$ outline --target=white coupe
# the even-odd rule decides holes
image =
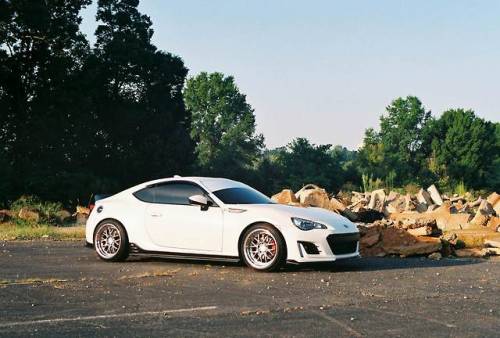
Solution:
[[[97,201],[86,224],[86,240],[88,245],[93,246],[101,259],[108,261],[125,260],[130,255],[158,255],[175,258],[234,261],[242,260],[249,266],[260,271],[274,271],[287,263],[325,262],[359,256],[359,232],[355,224],[340,215],[323,209],[311,207],[299,207],[277,204],[260,192],[240,182],[221,178],[176,176],[140,184],[110,197]]]

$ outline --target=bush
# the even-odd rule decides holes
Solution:
[[[404,189],[406,193],[411,194],[413,195],[418,193],[420,189],[420,186],[415,183],[410,183],[406,185],[405,185]]]
[[[353,191],[359,191],[361,187],[360,186],[353,183],[349,181],[347,182],[346,182],[342,185],[340,190],[344,192],[349,192],[349,193]]]
[[[461,181],[454,187],[453,192],[459,195],[460,196],[464,196],[467,192],[468,190],[465,184],[464,185],[464,181]]]
[[[29,210],[38,212],[40,215],[40,223],[55,224],[57,219],[58,213],[62,211],[62,204],[57,202],[42,201],[36,196],[27,195],[29,196],[22,196],[10,205],[10,209],[16,212],[23,208],[27,208]]]
[[[383,186],[383,182],[382,180],[378,178],[374,179],[372,175],[368,176],[367,174],[363,174],[362,177],[363,191],[366,192],[370,192],[379,189]]]

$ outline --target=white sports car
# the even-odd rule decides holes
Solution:
[[[86,224],[86,243],[94,247],[99,257],[107,261],[125,260],[129,254],[140,255],[158,255],[175,258],[235,261],[243,260],[247,265],[257,270],[266,271],[276,270],[286,263],[324,262],[359,257],[359,232],[355,224],[340,215],[323,209],[311,207],[299,207],[277,204],[263,194],[242,183],[227,179],[219,178],[176,176],[172,178],[156,180],[141,184],[104,199],[97,201]]]

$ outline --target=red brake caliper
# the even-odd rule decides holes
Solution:
[[[269,244],[270,248],[270,249],[274,256],[276,249],[276,243],[274,239],[271,239],[271,243]]]

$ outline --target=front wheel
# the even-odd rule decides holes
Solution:
[[[240,252],[246,265],[258,271],[276,271],[284,265],[286,258],[286,245],[280,233],[272,226],[265,224],[258,224],[249,228],[245,233],[241,242]]]
[[[120,261],[125,260],[128,256],[128,237],[122,225],[116,221],[112,220],[107,220],[98,225],[95,233],[94,242],[97,255],[102,259],[106,261]]]

